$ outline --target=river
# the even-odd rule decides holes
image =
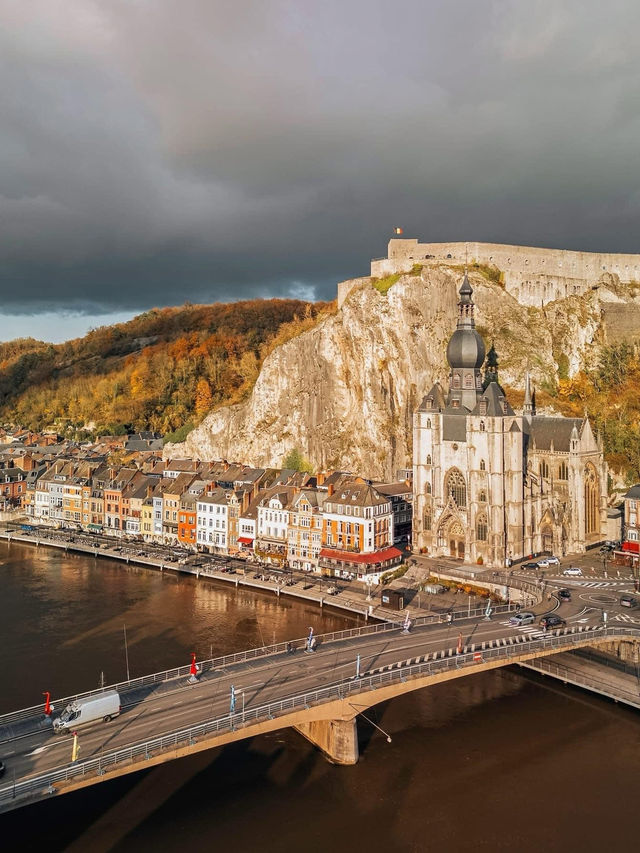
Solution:
[[[354,768],[330,766],[297,732],[286,730],[224,747],[10,813],[0,818],[0,848],[87,851],[304,851],[444,851],[612,851],[632,849],[639,830],[635,803],[640,795],[640,715],[579,691],[507,670],[479,675],[409,694],[366,713],[391,736],[392,743],[363,719],[359,724],[361,759]],[[191,650],[200,658],[306,635],[309,624],[319,632],[356,624],[355,620],[287,600],[104,560],[0,542],[0,712],[36,704],[45,688],[60,696],[96,686],[103,673],[107,683],[126,677],[125,624],[131,677],[188,662]]]

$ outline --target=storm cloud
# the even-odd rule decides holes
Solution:
[[[639,59],[635,42],[640,22],[640,7],[629,2],[482,0],[304,0],[33,0],[29,3],[0,0],[0,282],[3,311],[10,314],[80,311],[94,316],[160,305],[278,295],[333,298],[337,280],[366,273],[370,257],[384,254],[394,225],[423,240],[486,240],[600,251],[637,251],[640,130]]]

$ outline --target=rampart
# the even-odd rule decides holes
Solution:
[[[477,263],[495,266],[503,273],[505,289],[524,305],[541,306],[551,301],[583,293],[609,275],[617,276],[622,283],[640,281],[640,254],[595,253],[475,242],[433,243],[421,243],[416,239],[391,239],[388,248],[388,257],[371,261],[371,276],[381,277],[410,270],[415,263],[434,261],[454,264]],[[343,287],[338,300],[342,303],[350,287]]]

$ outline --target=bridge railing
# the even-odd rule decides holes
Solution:
[[[188,677],[190,673],[190,665],[181,666],[72,695],[50,700],[57,710],[62,710],[67,704],[78,699],[98,695],[106,690],[115,690],[123,694],[143,687]],[[204,673],[225,668],[234,665],[265,658],[303,648],[307,641],[305,637],[204,660],[198,662],[199,672]],[[403,615],[398,613],[398,621],[375,624],[323,634],[315,635],[315,640],[318,647],[328,643],[338,642],[355,638],[398,630],[403,624]],[[468,608],[427,616],[417,616],[412,619],[412,625],[418,627],[444,623],[451,617],[451,621],[480,618],[485,615],[486,609],[482,607],[474,608]],[[43,714],[43,704],[0,715],[0,728]],[[518,605],[510,604],[492,605],[491,614],[498,615],[513,611]]]
[[[587,641],[604,637],[617,638],[631,636],[638,639],[640,630],[629,627],[591,627],[581,625],[557,630],[544,637],[529,641],[524,634],[516,641],[490,648],[474,649],[461,654],[449,653],[418,664],[395,664],[369,675],[345,680],[323,688],[224,716],[88,760],[74,763],[50,772],[0,789],[0,808],[13,800],[35,794],[41,796],[56,793],[55,784],[64,781],[75,780],[94,774],[101,777],[108,769],[140,760],[140,770],[146,761],[167,750],[195,745],[198,739],[218,733],[232,731],[241,726],[286,715],[296,710],[304,709],[397,683],[417,676],[434,675],[453,670],[470,669],[496,659],[509,660],[531,652],[543,652],[553,648],[562,649]]]

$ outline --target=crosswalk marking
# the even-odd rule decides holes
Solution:
[[[640,622],[638,619],[626,614],[618,614],[612,618],[613,620],[623,622],[637,624]]]

